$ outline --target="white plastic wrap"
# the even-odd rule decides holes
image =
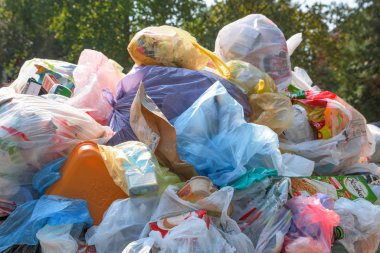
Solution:
[[[363,199],[359,199],[352,201],[345,198],[340,198],[335,202],[334,211],[340,215],[340,224],[345,232],[344,238],[338,241],[340,243],[344,246],[349,253],[375,253],[379,247],[380,237],[380,206],[374,205],[370,202]]]
[[[291,67],[286,40],[281,30],[269,19],[263,15],[259,14],[252,14],[224,26],[219,32],[215,44],[215,53],[225,62],[232,60],[242,60],[248,62],[269,74],[278,86],[285,87],[291,82]]]
[[[78,249],[78,245],[76,241],[70,234],[73,224],[68,224],[66,225],[56,226],[52,226],[46,225],[41,229],[37,232],[36,236],[40,242],[42,253],[76,253]]]

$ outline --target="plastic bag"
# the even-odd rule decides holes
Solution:
[[[38,172],[34,175],[32,183],[33,183],[33,188],[37,190],[39,194],[43,194],[47,188],[51,186],[54,182],[61,178],[60,170],[67,158],[68,157],[63,157],[55,160],[48,164],[44,167]]]
[[[153,26],[143,29],[134,36],[128,46],[128,51],[131,56],[137,65],[159,65],[184,68],[196,70],[204,69],[210,60],[222,76],[228,79],[230,75],[228,67],[213,53],[199,45],[194,37],[184,30],[166,25],[157,27]]]
[[[56,226],[52,226],[46,225],[37,232],[36,236],[40,244],[42,249],[42,253],[77,253],[78,245],[76,241],[70,234],[73,224],[65,224],[67,225]]]
[[[73,72],[77,65],[61,61],[45,59],[34,58],[25,62],[21,68],[19,74],[17,78],[10,86],[12,88],[18,93],[22,92],[29,78],[33,77],[41,84],[45,72],[51,73],[56,77],[61,84],[67,85],[73,89],[74,87],[74,83]]]
[[[126,142],[113,147],[109,146],[99,145],[99,149],[108,170],[116,185],[117,185],[126,193],[130,196],[136,196],[148,194],[155,194],[164,190],[169,185],[181,182],[177,175],[168,171],[168,169],[160,166],[156,158],[150,149],[144,143],[133,141]]]
[[[163,239],[158,231],[151,231],[149,236],[155,240],[155,246],[160,250],[157,252],[168,253],[182,252],[184,253],[201,252],[199,253],[218,252],[230,253],[235,252],[235,249],[229,245],[212,223],[208,227],[204,220],[195,217],[191,217],[182,223],[170,230],[168,234]]]
[[[130,123],[131,106],[141,82],[143,82],[146,94],[152,99],[168,120],[172,120],[173,118],[177,117],[192,105],[197,98],[209,87],[218,80],[223,84],[231,95],[243,106],[246,119],[248,119],[251,113],[251,109],[248,102],[248,99],[241,90],[232,83],[207,71],[197,71],[185,69],[155,66],[147,66],[143,67],[135,68],[127,76],[122,79],[118,87],[117,95],[113,104],[113,111],[110,126],[116,133],[109,143],[111,145],[115,145],[130,140],[138,140],[131,128]]]
[[[49,195],[43,195],[40,199],[31,201],[17,207],[17,208],[0,226],[0,252],[13,245],[20,244],[36,245],[38,241],[36,237],[36,233],[47,224],[51,226],[56,226],[70,224],[84,223],[87,225],[92,225],[92,220],[86,206],[86,202],[82,200],[75,200],[57,196]]]
[[[159,199],[155,197],[151,198],[130,198],[113,202],[104,215],[103,219],[99,226],[94,226],[90,228],[86,234],[86,240],[89,245],[95,245],[97,253],[120,252],[130,243],[138,239],[144,228],[149,221],[156,208]]]
[[[368,124],[367,123],[367,127],[369,131],[370,131],[374,138],[375,142],[375,153],[373,154],[372,155],[370,159],[371,162],[380,163],[380,128],[374,125]]]
[[[131,127],[139,140],[149,146],[149,147],[156,155],[159,162],[181,177],[181,179],[190,179],[197,175],[195,169],[190,165],[180,160],[176,145],[176,130],[166,118],[153,101],[147,96],[143,85],[141,84],[131,107],[130,122]]]
[[[289,232],[286,236],[284,245],[283,252],[301,252],[307,253],[311,252],[320,253],[330,253],[332,244],[333,232],[334,226],[339,226],[339,215],[332,210],[326,209],[318,198],[314,196],[311,197],[299,196],[291,199],[287,202],[286,206],[291,209],[293,214],[292,221],[292,225]]]
[[[291,102],[289,98],[281,94],[277,93],[263,93],[261,94],[252,94],[249,99],[252,110],[251,122],[262,125],[265,125],[269,127],[278,134],[282,133],[286,129],[292,127],[293,117],[293,113],[292,106]]]
[[[153,238],[149,238],[143,238],[136,241],[132,242],[129,244],[127,246],[122,252],[123,253],[151,253],[151,248],[152,250],[155,241]]]
[[[243,89],[246,94],[248,95],[266,92],[276,92],[277,88],[274,82],[270,76],[264,72],[263,72],[251,64],[243,61],[237,60],[233,60],[226,63],[229,68],[230,68],[231,76],[229,80],[233,82]],[[259,80],[263,80],[264,84],[262,87],[259,84]]]
[[[290,226],[291,216],[291,212],[287,209],[284,206],[287,200],[288,194],[289,180],[286,178],[279,180],[271,180],[267,177],[266,179],[258,182],[254,182],[249,188],[242,190],[237,190],[233,198],[233,207],[234,207],[232,216],[234,220],[236,220],[242,232],[250,238],[254,247],[250,252],[280,252],[284,239],[285,234],[288,232]]]
[[[251,168],[253,169],[248,169],[246,173],[241,176],[229,184],[230,187],[231,185],[234,189],[239,190],[245,189],[250,187],[254,182],[260,181],[267,177],[272,176],[277,176],[277,171],[263,168]]]
[[[236,222],[227,215],[234,191],[232,187],[224,187],[208,196],[193,203],[184,200],[178,197],[176,193],[177,188],[174,186],[169,186],[162,195],[160,201],[151,218],[151,222],[156,221],[162,218],[176,216],[188,212],[203,209],[210,213],[216,215],[221,218],[212,218],[211,223],[217,227],[219,231],[229,244],[236,249],[236,252],[250,252],[253,246],[250,240],[240,230]],[[141,237],[148,236],[149,230],[147,227],[142,231]]]
[[[288,49],[285,38],[281,30],[269,19],[263,15],[259,14],[252,14],[224,26],[219,32],[215,44],[215,52],[223,61],[238,60],[243,60],[257,67],[261,70],[269,74],[278,86],[279,90],[283,90],[291,82],[291,68],[290,59],[288,53]]]
[[[286,153],[282,155],[282,159],[284,168],[283,169],[283,174],[280,176],[293,177],[307,177],[311,176],[314,170],[315,164],[316,163],[312,161],[300,156]]]
[[[292,107],[294,114],[294,116],[292,124],[290,128],[286,129],[280,137],[286,141],[288,142],[297,144],[298,143],[315,140],[316,138],[314,131],[311,127],[307,117],[307,113],[305,109],[301,106],[299,105],[293,105]]]
[[[68,100],[68,103],[74,107],[83,109],[100,124],[105,125],[108,123],[110,115],[112,111],[112,107],[106,98],[106,94],[109,93],[115,95],[118,82],[124,77],[121,66],[117,63],[109,59],[102,53],[94,50],[84,49],[79,58],[77,66],[74,71],[73,74],[76,86],[74,94],[72,98]]]
[[[354,201],[344,198],[340,198],[335,202],[334,211],[340,215],[340,225],[343,229],[345,234],[343,239],[337,241],[344,246],[349,253],[375,253],[379,247],[380,237],[380,207],[364,199],[358,199]]]
[[[0,170],[1,177],[0,197],[4,199],[17,199],[22,193],[16,193],[23,190],[30,193],[33,175],[46,164],[70,152],[73,147],[82,140],[93,140],[102,144],[109,140],[113,134],[112,129],[97,124],[90,116],[83,112],[66,104],[55,101],[44,97],[19,94],[8,94],[0,97],[0,159],[1,157]]]
[[[314,140],[295,144],[291,142],[281,139],[280,147],[283,152],[287,152],[299,155],[315,162],[315,172],[320,175],[335,175],[341,173],[347,167],[358,162],[361,157],[370,157],[374,150],[373,137],[367,128],[365,118],[356,110],[333,93],[326,91],[321,92],[312,90],[306,91],[298,91],[290,96],[295,97],[294,100],[307,105],[313,110],[314,106],[317,108],[316,115],[321,118],[322,122],[314,121],[315,127],[319,129],[320,137],[326,138],[328,136],[332,136],[331,138]],[[322,107],[322,113],[318,112]],[[313,119],[309,116],[309,121]]]
[[[231,97],[223,86],[217,81],[187,110],[176,119],[174,125],[177,131],[177,146],[181,159],[193,165],[200,175],[208,176],[216,186],[220,186],[233,181],[246,172],[248,168],[259,167],[281,170],[281,157],[278,147],[278,140],[277,136],[273,131],[266,127],[246,122],[243,117],[243,111],[241,105]]]

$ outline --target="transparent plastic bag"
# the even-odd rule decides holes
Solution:
[[[284,253],[297,252],[307,253],[309,252],[330,253],[332,245],[333,231],[334,226],[338,226],[340,218],[337,213],[324,207],[318,197],[314,196],[310,197],[298,196],[289,200],[286,205],[293,212],[292,225],[289,232],[285,238],[283,251]]]
[[[193,165],[200,175],[208,176],[216,186],[220,186],[233,181],[246,172],[247,168],[258,167],[281,170],[281,157],[278,147],[278,139],[276,134],[271,130],[265,126],[248,123],[244,120],[242,107],[231,97],[223,86],[217,81],[187,110],[176,119],[174,123],[177,133],[177,146],[181,159]]]
[[[175,184],[181,182],[177,175],[171,172],[166,168],[160,166],[155,156],[149,148],[144,143],[133,141],[126,142],[113,147],[109,146],[99,145],[99,149],[108,170],[116,185],[117,185],[126,193],[130,196],[139,196],[147,194],[156,194],[164,191],[167,186],[171,184]]]
[[[247,96],[234,84],[208,71],[196,71],[187,69],[156,66],[145,66],[133,68],[121,81],[118,87],[118,91],[113,103],[113,111],[110,123],[111,128],[116,132],[115,136],[109,141],[109,145],[116,145],[129,140],[138,140],[133,131],[130,125],[131,106],[142,81],[146,94],[151,98],[169,121],[177,117],[192,105],[196,99],[197,99],[213,84],[217,81],[221,82],[232,96],[243,106],[245,119],[249,119],[251,113],[251,109],[249,105]]]
[[[77,200],[51,195],[43,195],[40,199],[27,202],[17,207],[15,211],[0,225],[0,251],[4,250],[13,245],[20,244],[37,245],[38,241],[36,237],[36,233],[47,224],[51,226],[56,226],[70,224],[76,224],[83,223],[88,226],[92,224],[92,220],[84,200]]]
[[[168,234],[163,239],[158,231],[151,231],[149,235],[150,238],[154,238],[155,242],[155,247],[159,248],[158,252],[167,253],[173,253],[177,252],[186,253],[190,253],[194,252],[205,253],[211,252],[230,253],[235,252],[235,248],[231,247],[219,232],[214,225],[210,224],[208,227],[204,220],[195,217],[191,217],[182,223],[170,230]]]
[[[311,176],[314,170],[315,164],[315,162],[307,159],[301,156],[285,153],[286,154],[282,154],[283,167],[283,174],[280,176],[295,177],[307,177]]]
[[[315,173],[322,175],[332,175],[345,174],[342,172],[347,167],[358,162],[361,158],[370,157],[374,150],[373,138],[367,127],[365,118],[355,109],[340,98],[336,94],[326,91],[304,90],[300,90],[292,94],[293,100],[300,104],[306,105],[309,109],[305,108],[308,113],[309,122],[313,122],[315,129],[318,129],[319,139],[315,140],[307,141],[295,144],[291,141],[280,139],[280,149],[284,152],[291,153],[302,156],[315,162]],[[310,113],[315,115],[311,118]]]
[[[248,95],[266,92],[276,92],[277,88],[272,78],[267,74],[263,72],[251,64],[243,61],[237,60],[233,60],[226,63],[229,68],[230,68],[231,76],[229,80],[233,82],[239,86]],[[264,84],[261,88],[259,84],[259,80],[263,80]]]
[[[61,61],[46,59],[33,58],[33,59],[26,61],[21,68],[19,74],[17,78],[10,86],[12,88],[18,93],[22,92],[29,78],[34,78],[42,83],[37,73],[41,67],[45,70],[50,72],[54,74],[56,78],[63,77],[59,80],[62,85],[65,82],[70,82],[72,86],[74,82],[73,72],[76,67],[76,65],[69,63]]]
[[[159,198],[155,197],[150,198],[130,198],[113,202],[104,215],[103,219],[99,226],[94,226],[89,229],[86,234],[86,240],[89,245],[95,245],[97,253],[121,252],[130,243],[138,239],[144,228],[150,220],[152,215],[156,208]]]
[[[279,180],[273,180],[266,178],[265,180],[253,183],[250,187],[244,190],[237,190],[234,196],[232,204],[234,208],[232,216],[234,220],[236,220],[242,232],[248,236],[252,242],[254,247],[252,252],[280,252],[284,239],[285,234],[288,232],[290,226],[291,212],[284,207],[288,196],[289,180],[286,178]]]
[[[78,245],[76,241],[70,234],[73,224],[65,224],[67,225],[56,226],[52,226],[46,225],[37,232],[36,236],[39,241],[40,245],[41,245],[42,253],[76,253],[78,249]]]
[[[14,198],[18,198],[16,193],[23,189],[30,192],[32,184],[32,179],[35,173],[45,165],[52,161],[69,153],[76,144],[84,140],[93,140],[102,144],[109,140],[113,134],[112,130],[108,127],[101,126],[97,123],[87,114],[75,108],[63,103],[43,97],[30,95],[18,94],[9,94],[0,97],[0,156],[1,160],[0,167],[0,176],[2,183],[0,189],[0,196],[5,199]]]
[[[292,126],[293,119],[293,115],[292,104],[289,98],[279,93],[264,93],[260,94],[252,94],[249,101],[252,108],[252,112],[251,121],[256,124],[268,126],[269,127],[278,134],[280,134],[285,130]]]
[[[286,40],[281,30],[269,19],[263,15],[259,14],[252,14],[233,22],[225,26],[219,31],[215,44],[215,53],[225,62],[232,60],[242,60],[251,64],[257,67],[261,70],[269,74],[275,82],[277,86],[281,86],[288,85],[291,80],[291,67]]]
[[[123,78],[122,68],[119,64],[108,58],[100,52],[94,50],[86,49],[82,51],[82,52],[79,58],[77,66],[74,71],[73,74],[76,86],[73,97],[68,100],[68,103],[74,107],[83,109],[100,124],[105,125],[108,123],[110,115],[112,111],[112,107],[106,97],[110,94],[115,95],[118,82]]]
[[[280,137],[281,140],[281,138],[288,142],[294,143],[298,143],[315,140],[316,138],[314,131],[310,125],[310,124],[307,117],[307,113],[305,109],[301,106],[299,105],[294,105],[293,104],[292,109],[294,113],[294,116],[292,124],[290,128],[286,129]]]
[[[367,123],[367,127],[369,131],[370,131],[374,138],[375,142],[375,153],[373,154],[372,155],[370,159],[371,162],[380,163],[380,128],[374,125],[368,124]]]
[[[380,207],[364,199],[358,199],[354,201],[344,198],[340,198],[335,202],[334,209],[340,216],[340,225],[344,231],[344,238],[338,241],[340,243],[344,246],[349,253],[376,253],[379,246],[380,238]]]
[[[151,253],[155,240],[153,238],[149,238],[143,238],[136,241],[132,242],[129,244],[127,246],[122,252],[123,253]]]
[[[184,30],[174,27],[165,25],[157,27],[153,26],[145,28],[137,33],[132,39],[128,46],[129,53],[137,65],[159,65],[186,68],[188,69],[199,70],[204,69],[210,60],[213,62],[213,66],[218,70],[220,74],[228,79],[230,75],[228,67],[213,53],[199,45],[194,37]]]

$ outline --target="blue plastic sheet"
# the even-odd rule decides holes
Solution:
[[[177,117],[187,109],[213,84],[218,80],[227,90],[244,108],[245,117],[248,119],[251,113],[251,109],[246,95],[237,87],[232,83],[208,71],[198,71],[180,68],[157,66],[144,66],[135,68],[127,75],[122,79],[118,85],[117,95],[113,102],[113,111],[110,121],[110,126],[116,133],[112,139],[108,142],[108,145],[116,145],[129,140],[138,140],[130,126],[129,119],[131,106],[141,82],[143,82],[146,94],[150,97],[169,120]]]
[[[277,134],[268,127],[251,123],[247,123],[244,118],[243,108],[227,91],[220,82],[216,82],[187,110],[176,119],[174,123],[177,133],[177,146],[181,159],[193,165],[200,175],[208,176],[216,186],[220,186],[231,182],[246,173],[248,168],[259,167],[280,170],[282,159],[278,148],[279,144]]]
[[[34,175],[32,183],[33,184],[33,188],[37,190],[39,194],[43,194],[48,187],[50,186],[59,179],[61,178],[61,176],[60,169],[66,160],[67,159],[66,157],[62,157],[53,161],[44,167],[37,173]]]
[[[40,199],[27,202],[17,208],[0,226],[0,252],[12,246],[19,244],[35,245],[39,242],[36,237],[36,232],[47,224],[51,226],[56,226],[68,224],[76,224],[83,223],[88,226],[92,225],[92,219],[87,208],[86,201],[70,199],[62,197],[50,195],[43,195]]]

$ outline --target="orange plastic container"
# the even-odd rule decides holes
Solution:
[[[114,200],[127,198],[129,196],[121,190],[114,182],[105,165],[99,150],[97,144],[91,141],[85,141],[78,144],[71,152],[61,169],[61,178],[50,187],[46,192],[46,194],[57,195],[72,198],[86,200],[89,211],[94,221],[94,224],[97,225],[102,221],[103,215]]]

